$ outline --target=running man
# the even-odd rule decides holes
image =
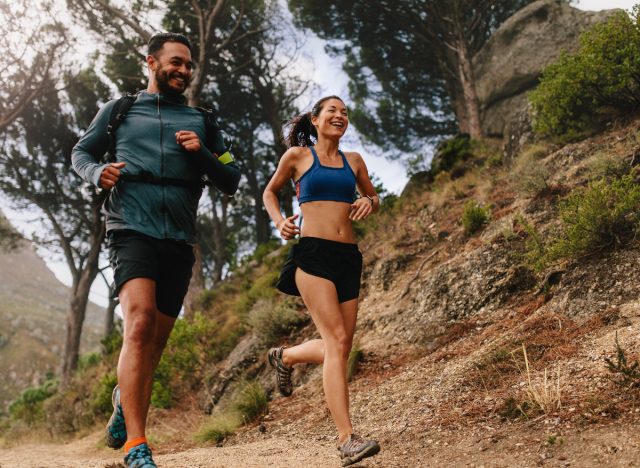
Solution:
[[[114,389],[112,398],[114,411],[107,427],[107,445],[115,450],[124,446],[126,467],[149,468],[155,467],[145,435],[146,423],[152,387],[152,378],[180,310],[190,281],[194,259],[196,212],[203,188],[204,174],[222,192],[231,195],[238,189],[240,173],[224,143],[222,134],[217,126],[208,125],[204,113],[187,105],[183,94],[189,86],[193,68],[191,44],[184,35],[172,33],[153,35],[148,44],[148,88],[139,93],[116,132],[113,143],[108,133],[112,110],[120,100],[113,100],[104,105],[74,149],[72,156],[73,167],[82,178],[110,192],[103,209],[106,219],[107,238],[116,287],[124,317],[124,336],[117,369],[118,384]],[[117,161],[105,164],[100,162],[112,144]]]

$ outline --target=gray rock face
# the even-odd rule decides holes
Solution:
[[[562,0],[539,0],[522,9],[502,24],[485,45],[475,56],[473,62],[478,96],[483,110],[483,130],[487,135],[502,136],[505,132],[505,126],[526,104],[525,92],[535,87],[543,69],[558,58],[561,51],[574,52],[579,46],[579,35],[594,25],[607,20],[616,10],[609,10],[597,12],[582,11],[572,7]]]

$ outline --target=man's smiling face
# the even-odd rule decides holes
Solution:
[[[186,90],[190,83],[193,69],[193,64],[189,48],[183,44],[178,42],[166,42],[158,53],[154,60],[156,67],[154,72],[160,93],[177,95],[181,94]]]

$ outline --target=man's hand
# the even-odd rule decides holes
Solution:
[[[356,200],[351,206],[351,211],[349,217],[352,221],[356,221],[364,219],[371,213],[373,209],[372,204],[369,198],[363,197]]]
[[[299,234],[299,229],[295,222],[299,215],[298,214],[284,219],[278,223],[277,228],[280,232],[281,237],[285,240],[289,240],[293,238]]]
[[[117,162],[115,163],[111,163],[104,168],[100,176],[99,182],[101,187],[106,190],[111,190],[117,183],[120,177],[121,171],[119,170],[125,167],[125,162]]]
[[[187,151],[192,152],[196,152],[200,150],[201,146],[200,140],[198,136],[195,132],[191,131],[182,130],[175,133],[177,143],[183,147]]]

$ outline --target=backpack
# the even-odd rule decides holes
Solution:
[[[109,145],[106,162],[116,162],[116,131],[125,119],[130,109],[137,98],[137,94],[128,94],[119,98],[111,111],[107,127],[107,133],[109,140]],[[204,179],[194,180],[196,181],[156,176],[147,171],[143,171],[138,174],[121,174],[121,180],[129,182],[148,183],[160,185],[175,185],[190,188],[201,189],[205,186],[213,186],[212,182]],[[212,132],[221,130],[216,118],[213,110],[200,107],[193,107],[203,114],[205,125],[205,135],[209,135]]]

